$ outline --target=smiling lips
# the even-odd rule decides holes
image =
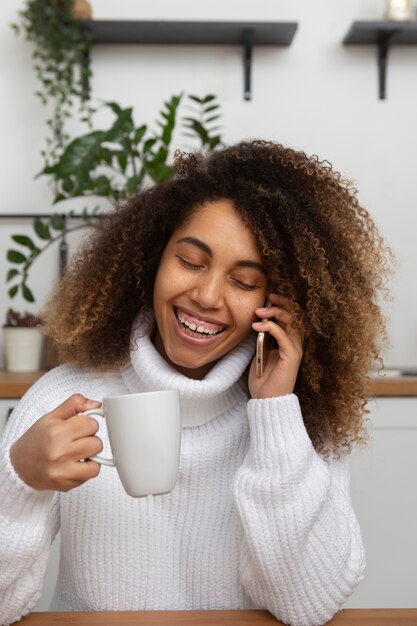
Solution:
[[[176,317],[185,332],[191,336],[197,337],[212,337],[221,333],[226,327],[225,325],[221,325],[204,320],[199,319],[182,310],[177,308],[175,311]]]

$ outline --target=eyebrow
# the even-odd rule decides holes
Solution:
[[[188,243],[197,247],[207,254],[208,256],[213,257],[213,253],[210,247],[204,242],[194,237],[188,236],[180,239],[176,241],[177,244],[182,243]],[[256,261],[243,259],[236,262],[235,265],[238,267],[247,267],[252,268],[261,272],[266,275],[266,269],[263,264]]]

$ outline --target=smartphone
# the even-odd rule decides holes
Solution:
[[[257,337],[256,352],[256,377],[262,377],[264,370],[268,354],[269,347],[271,338],[269,333],[259,332]],[[268,300],[266,304],[267,307],[271,306],[271,304]]]
[[[270,334],[263,332],[259,332],[257,337],[256,352],[256,377],[262,377],[264,370],[268,354],[269,340]]]

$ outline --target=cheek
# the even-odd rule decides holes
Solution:
[[[154,289],[154,302],[161,302],[159,303],[167,302],[182,292],[187,286],[183,276],[178,271],[178,267],[171,268],[167,265],[164,264],[159,267],[155,280]]]
[[[234,315],[237,325],[244,331],[250,331],[252,322],[256,321],[259,319],[256,315],[255,310],[258,307],[263,306],[264,302],[263,296],[259,296],[252,298],[248,301],[243,298],[236,301],[234,309]]]

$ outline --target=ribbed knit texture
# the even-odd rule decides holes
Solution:
[[[348,463],[346,458],[323,461],[314,451],[304,426],[297,398],[293,395],[263,400],[248,400],[244,374],[255,350],[252,336],[218,363],[203,381],[190,380],[174,370],[158,355],[147,336],[138,338],[138,349],[131,354],[131,362],[120,373],[104,376],[63,366],[48,373],[28,391],[10,418],[0,445],[0,625],[10,624],[32,609],[40,596],[50,545],[59,528],[61,532],[61,564],[52,610],[161,610],[266,608],[283,622],[295,626],[321,626],[333,616],[362,578],[364,556],[359,528],[350,503]],[[33,491],[18,478],[9,460],[10,445],[36,420],[76,392],[100,401],[107,395],[170,388],[179,388],[184,423],[179,478],[174,491],[167,495],[135,499],[126,495],[113,468],[102,466],[100,476],[67,493]],[[103,457],[111,454],[104,423],[98,432],[104,443]]]

